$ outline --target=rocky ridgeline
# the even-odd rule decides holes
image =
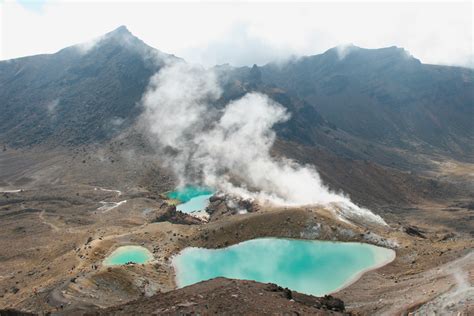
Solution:
[[[152,222],[164,222],[166,221],[174,224],[197,225],[202,223],[202,220],[190,215],[177,210],[175,205],[171,205],[165,202],[163,202],[159,209],[152,213],[152,218],[153,216]]]
[[[259,211],[259,205],[255,202],[247,199],[243,199],[238,197],[226,195],[222,196],[215,195],[210,198],[210,203],[206,210],[210,215],[210,220],[216,220],[221,218],[225,216],[240,214],[251,213]]]
[[[118,306],[105,309],[100,309],[88,311],[88,315],[120,315],[143,314],[174,315],[211,315],[215,314],[234,315],[261,315],[265,314],[274,315],[351,315],[345,311],[344,301],[331,296],[318,297],[302,294],[274,284],[265,284],[252,281],[236,280],[221,278],[216,278],[170,292],[164,293],[147,298],[143,298]]]
[[[215,195],[210,198],[210,203],[205,211],[209,214],[211,222],[228,216],[250,213],[259,211],[259,206],[257,203],[250,200],[226,195],[222,196]],[[165,197],[162,197],[163,201],[160,207],[149,214],[151,222],[165,222],[165,221],[176,224],[195,225],[201,224],[207,222],[207,220],[180,211],[176,209],[176,206],[167,202]]]

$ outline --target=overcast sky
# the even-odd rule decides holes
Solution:
[[[190,3],[145,1],[55,1],[49,0],[23,1],[0,0],[0,60],[42,53],[53,53],[64,47],[92,39],[125,24],[132,33],[150,45],[161,50],[184,58],[189,61],[209,65],[228,63],[235,65],[263,64],[270,61],[284,59],[292,55],[307,55],[321,53],[334,46],[351,43],[360,47],[375,48],[397,45],[404,48],[423,62],[427,63],[474,66],[473,23],[473,2],[391,2],[347,2],[275,3],[266,1],[260,3],[238,2],[210,3],[194,2]]]

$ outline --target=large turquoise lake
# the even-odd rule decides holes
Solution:
[[[364,272],[391,262],[396,257],[393,250],[367,244],[300,240],[272,238],[262,238],[248,241],[222,249],[187,248],[172,259],[176,274],[176,280],[178,287],[182,287],[217,277],[251,280],[267,283],[271,282],[304,293],[319,296],[331,293],[353,282]]]
[[[189,185],[171,192],[167,194],[168,198],[179,200],[181,203],[177,205],[176,209],[185,213],[190,213],[205,210],[209,203],[209,198],[215,193],[212,189],[206,187],[194,186]]]
[[[103,263],[108,266],[115,265],[123,265],[131,262],[139,264],[145,263],[153,259],[152,253],[147,249],[143,247],[139,246],[122,246],[113,251],[104,261]]]

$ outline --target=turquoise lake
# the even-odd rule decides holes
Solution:
[[[203,210],[207,207],[209,203],[209,198],[215,193],[212,189],[205,187],[193,186],[189,185],[178,189],[167,194],[168,198],[179,200],[182,203],[177,205],[176,209],[185,213],[190,213]]]
[[[396,257],[393,250],[362,243],[350,243],[269,238],[262,238],[248,241],[221,249],[186,248],[172,259],[176,274],[176,280],[178,287],[182,287],[217,277],[251,280],[267,283],[271,282],[304,293],[319,296],[331,293],[353,282],[364,272],[391,262]]]
[[[127,263],[131,262],[139,264],[145,263],[153,259],[152,253],[147,249],[143,247],[139,246],[122,246],[113,251],[104,261],[103,263],[108,266],[115,265],[123,265]]]

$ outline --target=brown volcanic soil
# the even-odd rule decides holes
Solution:
[[[181,308],[185,311],[207,307],[213,310],[221,307],[219,297],[236,313],[259,314],[259,308],[280,313],[273,305],[281,304],[283,310],[313,313],[313,307],[281,297],[279,293],[264,291],[265,285],[252,282],[236,282],[220,279],[195,285],[176,291],[170,257],[186,246],[223,247],[249,239],[268,236],[325,240],[358,241],[395,247],[398,256],[391,264],[363,275],[361,279],[334,295],[344,300],[347,311],[366,314],[395,313],[426,308],[430,304],[441,304],[459,292],[464,295],[455,276],[462,275],[467,284],[472,284],[474,264],[467,256],[474,247],[471,197],[458,192],[452,197],[450,189],[469,182],[472,178],[458,178],[448,173],[440,175],[442,199],[429,198],[430,192],[427,187],[415,188],[410,193],[415,202],[409,204],[410,198],[401,207],[379,198],[372,200],[391,227],[363,228],[342,223],[326,210],[314,207],[293,209],[261,207],[257,212],[243,215],[222,216],[206,224],[182,225],[189,222],[177,215],[175,223],[153,221],[167,212],[159,193],[174,187],[172,180],[151,157],[135,162],[133,152],[113,149],[112,145],[107,150],[88,148],[71,153],[67,151],[46,152],[33,149],[26,151],[9,150],[0,154],[1,191],[24,189],[20,192],[0,193],[0,240],[2,247],[0,258],[0,307],[38,312],[61,311],[65,313],[107,308],[100,313],[118,311],[113,307],[137,299],[144,313],[159,308]],[[141,244],[154,253],[155,259],[151,264],[108,268],[101,265],[102,260],[117,247],[129,244]],[[391,181],[410,183],[416,175],[404,178],[404,172],[381,169],[370,175],[376,183]],[[343,178],[344,170],[359,175],[372,168],[363,169],[360,162],[347,163],[346,169],[338,167],[334,174]],[[459,311],[469,311],[470,301],[461,299],[464,303],[456,305]],[[359,199],[369,198],[370,186],[365,193],[361,188],[353,189],[361,192]],[[166,295],[167,300],[145,299],[154,295]],[[132,304],[120,307],[126,312],[138,307]],[[263,291],[261,301],[253,302],[255,294]],[[243,300],[226,298],[236,292]],[[420,190],[428,190],[427,196],[419,194]],[[423,177],[419,183],[425,183],[430,179]],[[192,297],[197,305],[189,305]],[[335,166],[343,163],[335,160]],[[215,292],[222,296],[211,296]]]
[[[366,160],[353,160],[337,156],[324,150],[300,145],[291,142],[277,141],[274,147],[275,154],[282,154],[303,163],[315,165],[325,183],[335,190],[341,190],[350,196],[355,201],[360,204],[371,208],[377,213],[383,214],[394,208],[407,207],[427,203],[439,202],[445,204],[447,200],[457,200],[474,201],[474,164],[455,162],[448,163],[445,157],[428,157],[411,153],[405,153],[407,158],[417,159],[419,168],[407,170],[395,164],[391,169]]]
[[[150,298],[140,299],[127,304],[95,312],[87,312],[86,315],[120,315],[143,314],[148,315],[152,314],[167,315],[216,315],[236,315],[240,314],[265,315],[287,314],[292,315],[340,315],[345,314],[342,302],[330,296],[318,298],[284,289],[274,284],[264,284],[251,281],[233,280],[218,278],[209,281],[203,282],[174,291],[157,295]]]

